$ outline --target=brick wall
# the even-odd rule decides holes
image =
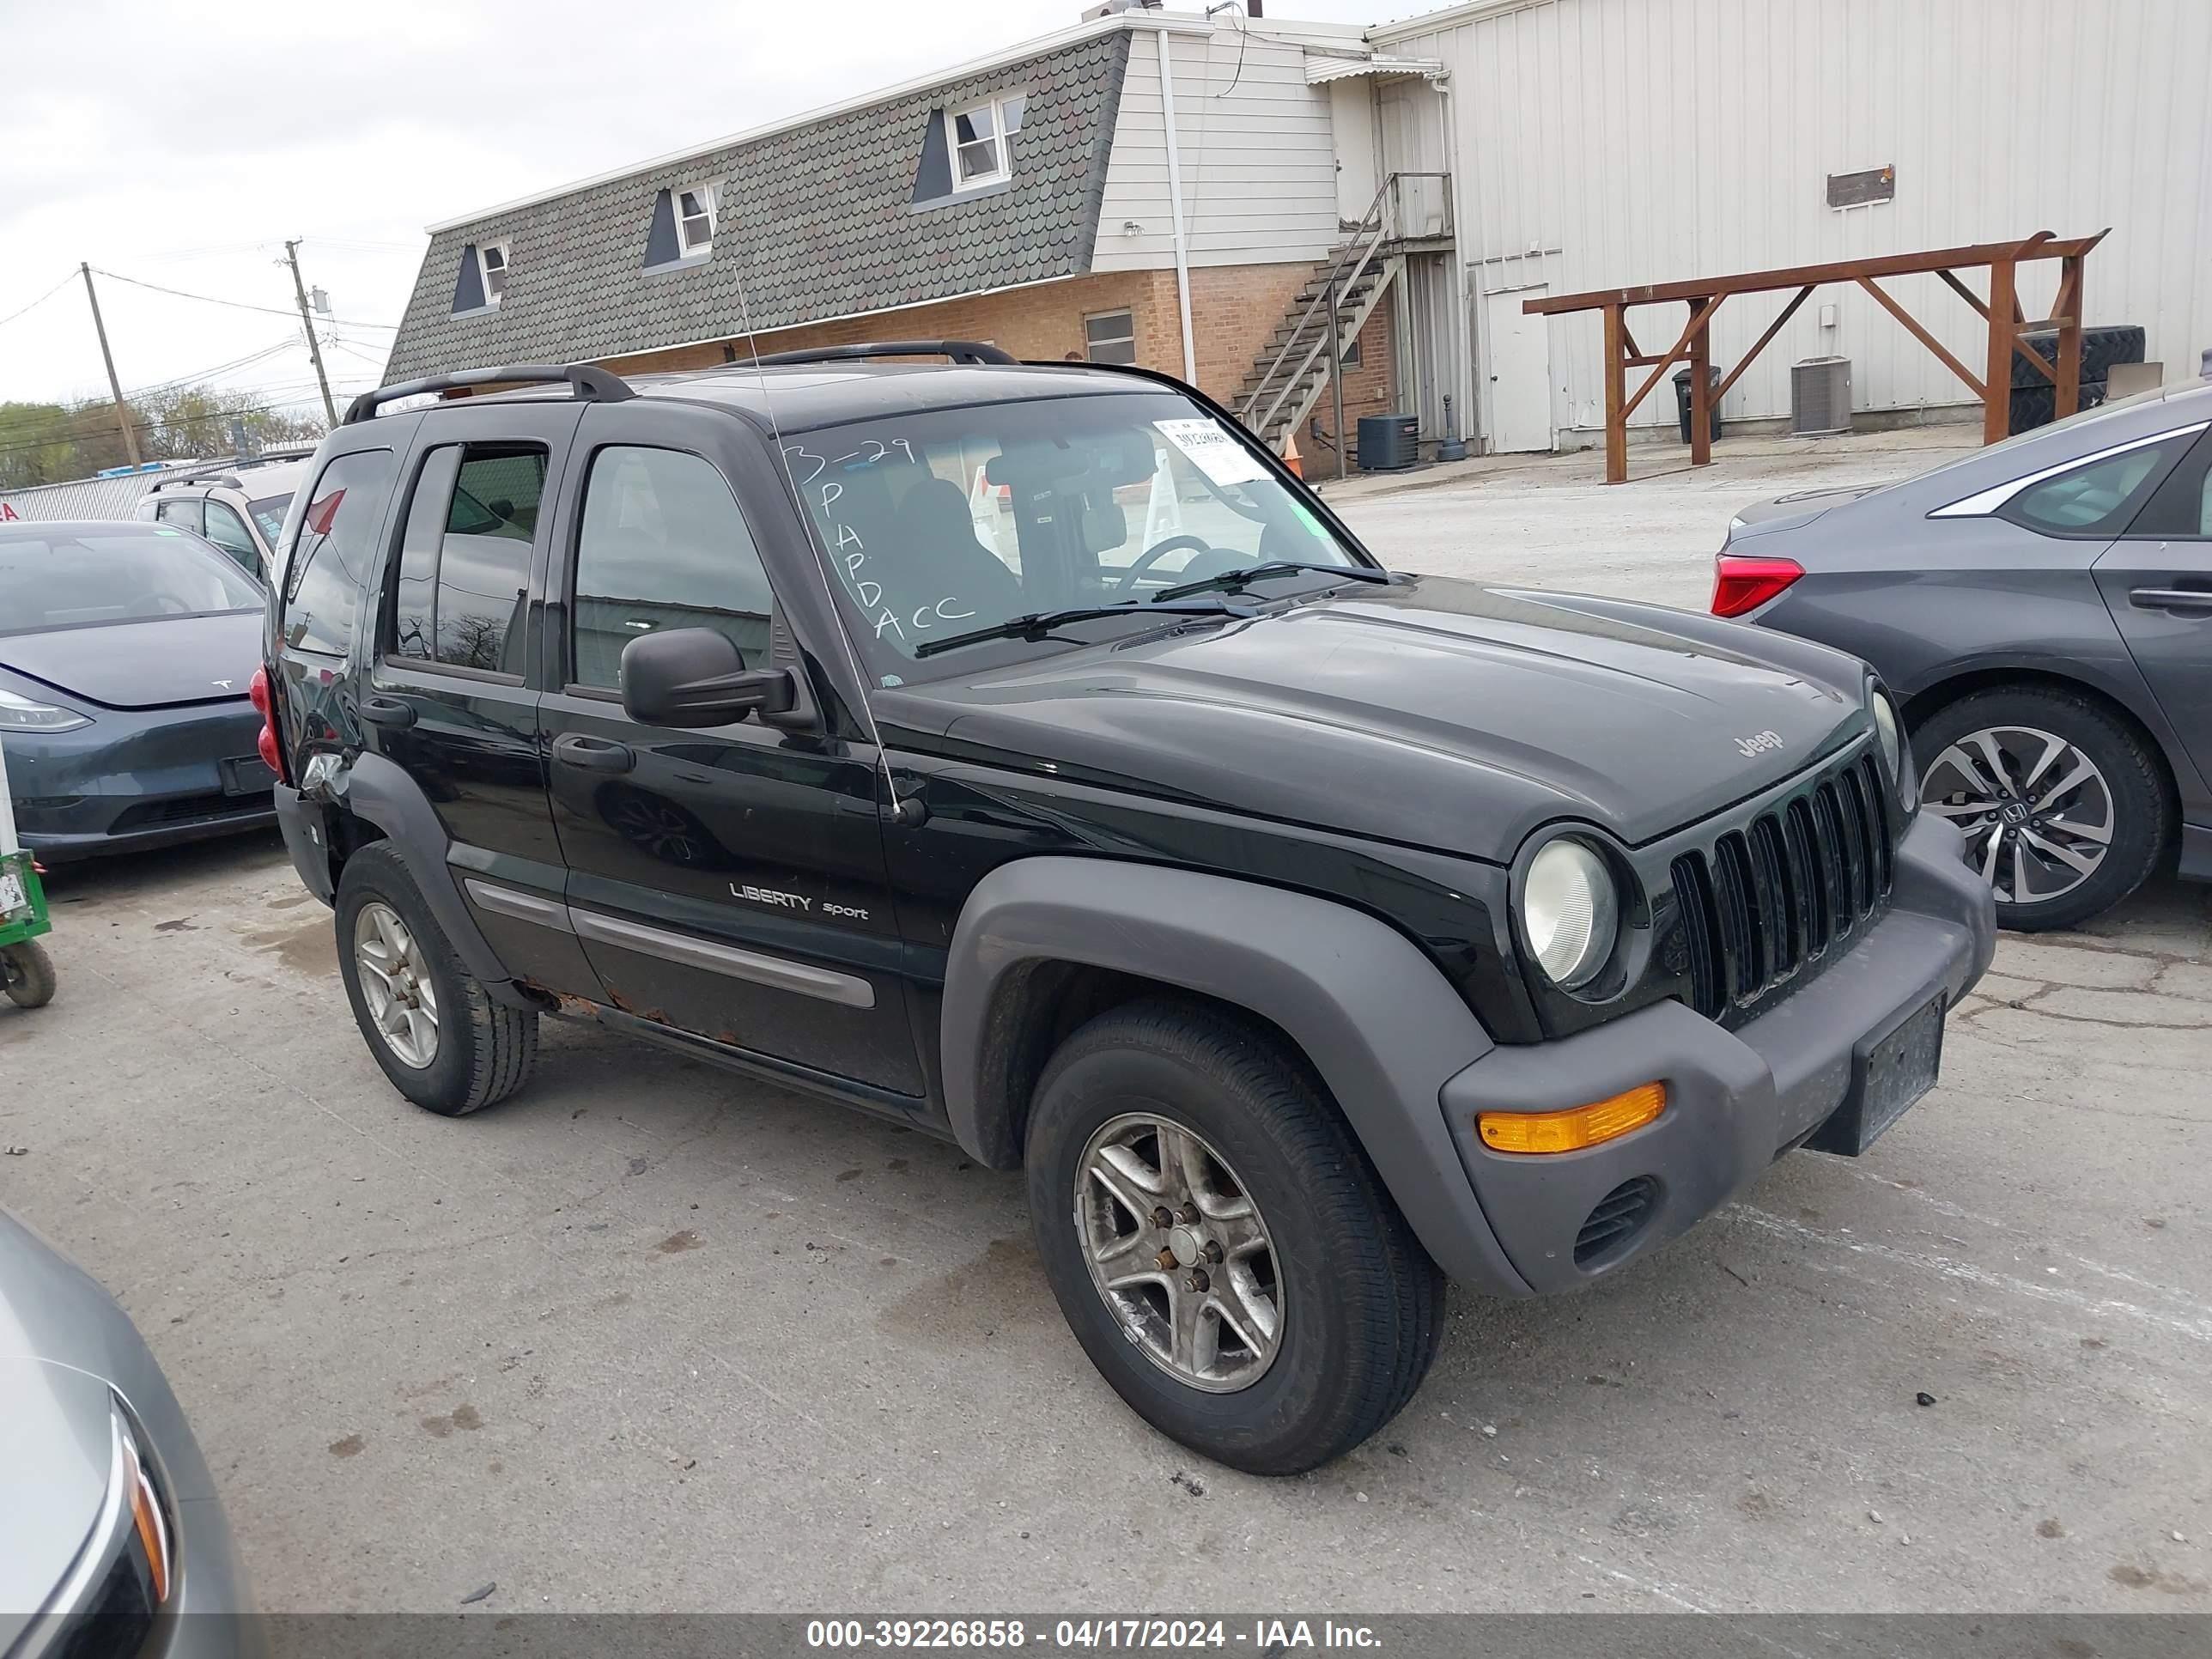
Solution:
[[[763,332],[757,338],[763,353],[903,337],[987,341],[1024,359],[1054,360],[1085,351],[1085,318],[1123,309],[1130,311],[1138,363],[1180,376],[1183,366],[1176,285],[1171,269],[1104,273],[856,318]],[[1233,399],[1260,349],[1283,320],[1286,308],[1310,272],[1304,264],[1196,267],[1191,271],[1191,304],[1198,382],[1202,390],[1224,403]],[[1361,335],[1363,365],[1346,375],[1346,421],[1388,408],[1395,371],[1386,305],[1370,319]],[[605,360],[616,373],[644,373],[707,367],[747,356],[744,337]]]
[[[1358,420],[1363,416],[1395,412],[1396,402],[1395,347],[1389,298],[1384,298],[1357,337],[1361,362],[1345,372],[1344,424],[1355,449]],[[1300,448],[1308,462],[1308,477],[1325,476],[1334,471],[1334,407],[1331,392],[1326,387],[1301,430]]]

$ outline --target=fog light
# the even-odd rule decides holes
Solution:
[[[1483,1113],[1478,1116],[1478,1132],[1484,1144],[1495,1152],[1520,1154],[1553,1154],[1576,1151],[1602,1144],[1649,1124],[1661,1115],[1668,1101],[1665,1085],[1654,1081],[1601,1101],[1566,1110],[1546,1113]]]

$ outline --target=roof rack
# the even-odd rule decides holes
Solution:
[[[150,495],[166,489],[190,484],[240,489],[245,488],[235,474],[227,470],[232,463],[223,463],[214,468],[195,468],[156,479],[145,492]]]
[[[307,459],[314,453],[317,446],[313,442],[269,446],[256,455],[224,457],[171,468],[155,475],[146,493],[150,494],[189,484],[210,485],[242,489],[246,487],[235,473],[254,467]]]
[[[889,356],[945,356],[959,365],[1017,365],[1018,359],[994,345],[976,342],[948,339],[878,342],[796,349],[760,356],[756,361],[761,365],[784,365],[854,360]]]
[[[520,365],[471,369],[422,378],[382,387],[355,398],[340,423],[353,424],[370,418],[385,404],[413,396],[488,385],[565,383],[574,387],[575,397],[580,400],[620,402],[637,395],[626,381],[605,369],[589,364]]]

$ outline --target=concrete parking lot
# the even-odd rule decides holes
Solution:
[[[457,1122],[416,1111],[388,1089],[355,1030],[337,981],[331,925],[268,836],[107,864],[54,882],[58,1000],[34,1015],[0,1010],[1,1200],[108,1283],[145,1331],[198,1425],[265,1606],[298,1610],[451,1609],[489,1584],[482,1609],[838,1609],[2212,1610],[2212,1266],[2205,1179],[2212,1125],[2212,893],[2162,881],[2081,935],[2006,939],[1996,971],[1950,1025],[1942,1085],[1861,1161],[1793,1156],[1687,1239],[1577,1297],[1512,1305],[1457,1296],[1440,1364],[1404,1416],[1354,1455],[1306,1478],[1269,1483],[1200,1463],[1139,1424],[1097,1378],[1064,1328],[1036,1265],[1018,1177],[973,1168],[956,1149],[575,1025],[548,1022],[538,1081],[506,1105]],[[1393,564],[1701,604],[1729,511],[1759,495],[1895,474],[1942,453],[1918,433],[1894,443],[1724,452],[1721,466],[1604,490],[1591,456],[1497,466],[1437,486],[1342,502]]]

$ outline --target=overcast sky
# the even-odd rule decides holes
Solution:
[[[220,8],[84,0],[0,0],[0,402],[106,393],[78,263],[93,264],[110,341],[125,392],[201,378],[295,407],[317,399],[293,304],[282,243],[301,237],[303,272],[331,298],[329,369],[344,391],[374,383],[415,276],[429,223],[718,137],[978,57],[1075,21],[1087,0],[532,0],[530,4],[462,0],[228,0]],[[1361,23],[1431,9],[1441,0],[1271,0],[1273,15]],[[236,309],[158,294],[117,277],[268,309]]]

